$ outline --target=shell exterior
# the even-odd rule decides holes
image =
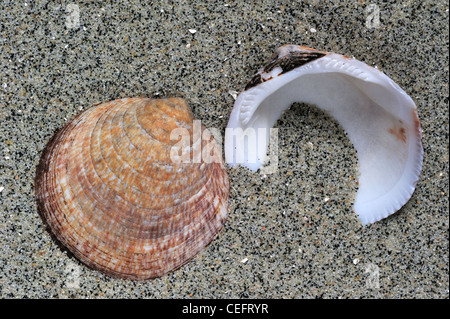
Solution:
[[[363,224],[369,224],[380,220],[396,212],[409,200],[416,186],[422,166],[423,149],[421,139],[422,132],[415,103],[398,85],[382,72],[355,59],[331,52],[323,52],[299,45],[286,45],[277,49],[267,64],[254,75],[244,90],[236,99],[225,134],[225,160],[232,165],[241,164],[255,171],[263,164],[269,139],[267,135],[269,130],[286,109],[294,102],[301,102],[313,104],[336,119],[344,129],[357,151],[359,166],[359,187],[354,207]],[[249,137],[253,129],[256,140],[244,143],[244,137]]]
[[[177,141],[169,136],[174,129],[181,128],[187,130],[192,142],[194,117],[185,101],[177,98],[165,99],[128,98],[109,102],[90,108],[73,119],[53,137],[44,150],[38,168],[35,182],[37,203],[41,215],[57,239],[79,259],[91,267],[112,276],[131,279],[147,279],[161,276],[179,267],[191,259],[214,238],[222,228],[227,217],[229,185],[227,174],[220,154],[211,162],[174,163],[170,153]],[[215,144],[213,137],[199,141],[199,145]]]

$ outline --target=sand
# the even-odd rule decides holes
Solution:
[[[1,1],[0,9],[0,298],[366,298],[449,298],[449,120],[448,99],[449,46],[448,1],[394,1],[377,5],[366,1],[229,1],[182,1],[126,1],[63,1],[57,4],[45,1]],[[424,160],[422,173],[412,198],[399,212],[380,222],[364,227],[352,209],[358,178],[356,151],[337,122],[311,105],[294,104],[275,125],[279,130],[279,163],[275,174],[261,175],[242,168],[228,169],[231,184],[229,217],[222,232],[208,247],[182,268],[161,278],[143,282],[115,279],[88,268],[58,246],[49,234],[37,212],[34,197],[34,174],[41,152],[52,135],[75,115],[97,103],[125,97],[155,97],[182,96],[188,101],[195,115],[206,126],[224,132],[234,102],[233,91],[239,92],[278,47],[288,42],[354,57],[383,71],[404,89],[416,102],[423,131]]]

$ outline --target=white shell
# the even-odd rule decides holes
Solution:
[[[255,171],[263,164],[267,150],[269,130],[286,109],[294,102],[303,102],[316,105],[336,119],[347,133],[357,152],[360,173],[359,180],[359,188],[354,205],[354,210],[359,216],[363,224],[369,224],[391,215],[402,207],[412,195],[422,167],[423,150],[421,140],[421,130],[415,103],[401,88],[382,72],[357,60],[333,53],[323,52],[297,45],[285,45],[276,50],[270,62],[255,75],[242,93],[238,96],[231,114],[225,136],[225,154],[226,162],[232,165],[241,164]],[[247,129],[253,129],[257,139],[256,143],[243,143]],[[261,135],[259,128],[265,128],[266,136]]]

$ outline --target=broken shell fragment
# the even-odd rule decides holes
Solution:
[[[222,228],[227,216],[229,182],[221,156],[215,155],[214,161],[173,162],[173,147],[177,145],[177,139],[172,139],[171,132],[177,129],[184,129],[189,135],[188,141],[192,140],[194,133],[193,116],[185,100],[176,98],[166,99],[128,98],[98,105],[87,110],[76,117],[55,134],[44,150],[37,171],[35,183],[37,204],[42,217],[56,238],[80,260],[93,268],[112,276],[130,279],[147,279],[161,276],[181,266],[191,259],[214,238]],[[203,147],[216,145],[210,134],[210,139],[201,139],[189,150],[191,155],[199,145]]]
[[[335,118],[345,130],[357,151],[359,166],[359,189],[353,206],[363,224],[374,223],[396,212],[409,200],[415,188],[422,166],[423,150],[421,140],[421,130],[415,103],[401,88],[382,72],[359,61],[336,53],[323,52],[297,45],[286,45],[277,49],[270,60],[250,81],[243,92],[238,96],[231,114],[225,136],[225,161],[232,165],[241,164],[255,171],[263,164],[266,155],[269,138],[269,130],[286,109],[295,102],[303,102],[315,105]],[[255,136],[256,140],[250,140],[250,136]]]

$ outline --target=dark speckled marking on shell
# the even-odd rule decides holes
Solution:
[[[192,138],[194,118],[184,99],[165,99],[129,98],[109,102],[90,108],[73,119],[52,138],[45,148],[38,167],[35,181],[37,205],[41,216],[56,238],[84,263],[93,268],[115,277],[140,280],[161,276],[185,264],[214,239],[225,223],[228,207],[229,182],[221,157],[210,163],[173,163],[170,158],[171,147],[178,142],[170,140],[170,132],[177,127],[187,128]],[[215,140],[202,140],[202,146]]]
[[[277,67],[280,67],[282,70],[279,75],[283,74],[317,59],[322,57],[326,55],[326,53],[304,47],[302,47],[306,49],[303,51],[294,50],[290,51],[286,54],[280,57],[279,56],[278,50],[273,54],[270,60],[264,67],[262,71],[254,75],[248,83],[245,88],[245,91],[259,84],[267,81],[272,78],[264,79],[261,73],[266,73],[270,72]]]

